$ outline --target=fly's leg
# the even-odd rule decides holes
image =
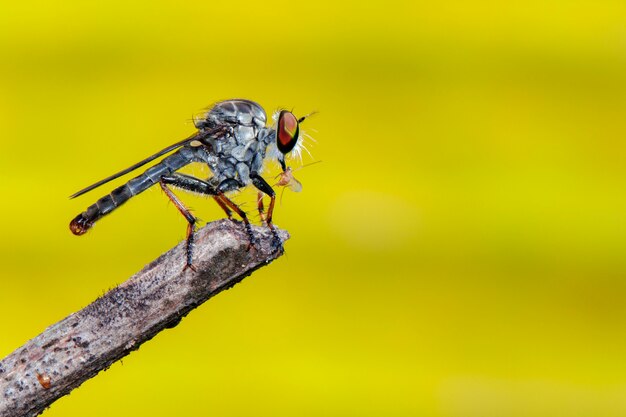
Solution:
[[[217,204],[223,209],[227,216],[229,220],[233,220],[232,217],[232,211],[221,198],[219,195],[218,195],[213,196],[213,197]]]
[[[282,242],[272,222],[273,211],[276,197],[275,193],[271,186],[259,175],[253,172],[250,177],[255,187],[263,193],[270,197],[270,201],[265,219],[266,224],[271,230],[273,237],[273,245],[275,250],[279,251],[283,251]],[[259,195],[259,212],[263,218],[262,209],[263,211],[262,194]]]
[[[226,206],[231,209],[241,217],[244,223],[244,226],[249,239],[249,244],[248,249],[258,244],[258,240],[254,237],[250,223],[245,212],[235,203],[227,197],[224,193],[238,189],[243,186],[240,182],[234,179],[227,179],[222,181],[217,188],[217,195]]]
[[[246,213],[242,210],[233,202],[225,196],[225,192],[237,190],[242,187],[241,183],[234,179],[228,179],[223,181],[218,185],[217,189],[210,184],[202,180],[188,175],[178,173],[174,173],[170,176],[165,176],[161,178],[163,182],[185,190],[207,195],[213,196],[215,200],[224,210],[231,220],[233,211],[242,218],[250,243],[248,249],[258,243],[252,232]]]
[[[264,194],[263,193],[259,191],[257,196],[257,200],[258,210],[260,217],[261,221],[265,222],[264,213],[264,209],[263,198]]]
[[[174,173],[170,175],[161,177],[160,185],[168,196],[189,222],[187,233],[187,263],[186,267],[193,269],[192,261],[195,225],[196,220],[169,189],[166,184],[189,191],[212,196],[217,200],[217,192],[211,184],[199,179],[188,175],[178,173]],[[227,214],[230,214],[228,209]]]
[[[166,185],[166,177],[162,177],[159,183],[162,189],[170,200],[176,207],[183,216],[184,216],[188,223],[186,241],[187,242],[186,249],[186,264],[185,269],[189,268],[195,271],[195,269],[192,265],[192,260],[194,239],[194,235],[196,219],[191,213],[176,196]]]
[[[173,173],[173,175],[162,177],[162,180],[169,184],[173,185],[175,187],[189,191],[212,196],[216,202],[224,211],[230,220],[232,220],[232,212],[228,206],[222,201],[221,197],[217,194],[217,190],[207,182],[199,179],[195,177],[179,173]]]

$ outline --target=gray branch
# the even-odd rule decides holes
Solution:
[[[164,329],[176,326],[186,314],[216,294],[233,286],[249,274],[281,255],[271,247],[272,236],[267,228],[253,227],[254,233],[261,241],[252,248],[248,247],[249,241],[242,226],[226,219],[209,224],[197,233],[193,264],[197,271],[185,269],[185,241],[180,244],[147,266],[128,280],[105,294],[83,309],[56,323],[15,351],[0,362],[0,417],[25,417],[38,415],[55,401],[132,351]],[[282,241],[289,237],[285,231],[279,231]]]

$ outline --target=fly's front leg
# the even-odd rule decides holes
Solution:
[[[282,251],[282,242],[272,222],[272,219],[275,202],[275,192],[269,184],[259,175],[255,173],[250,174],[250,178],[255,187],[263,193],[270,197],[270,201],[265,219],[265,220],[273,235],[273,244],[275,249]],[[259,212],[263,218],[262,208],[263,210],[262,199],[262,195],[260,195],[259,202]]]
[[[245,229],[249,239],[249,244],[248,249],[258,244],[258,240],[254,237],[250,223],[245,212],[235,203],[224,194],[225,192],[237,190],[243,186],[240,182],[234,179],[226,179],[219,184],[217,188],[217,195],[221,201],[223,203],[239,215],[243,220]]]

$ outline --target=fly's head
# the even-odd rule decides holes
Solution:
[[[276,126],[276,145],[279,152],[278,159],[284,172],[288,171],[285,161],[286,156],[293,151],[299,154],[302,146],[300,138],[300,125],[309,115],[304,116],[298,119],[293,113],[287,110],[281,110],[278,114]]]

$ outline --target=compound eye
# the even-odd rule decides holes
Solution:
[[[277,148],[284,154],[290,152],[295,146],[297,142],[299,134],[299,123],[295,116],[290,112],[286,110],[282,110],[279,115],[277,129]]]

